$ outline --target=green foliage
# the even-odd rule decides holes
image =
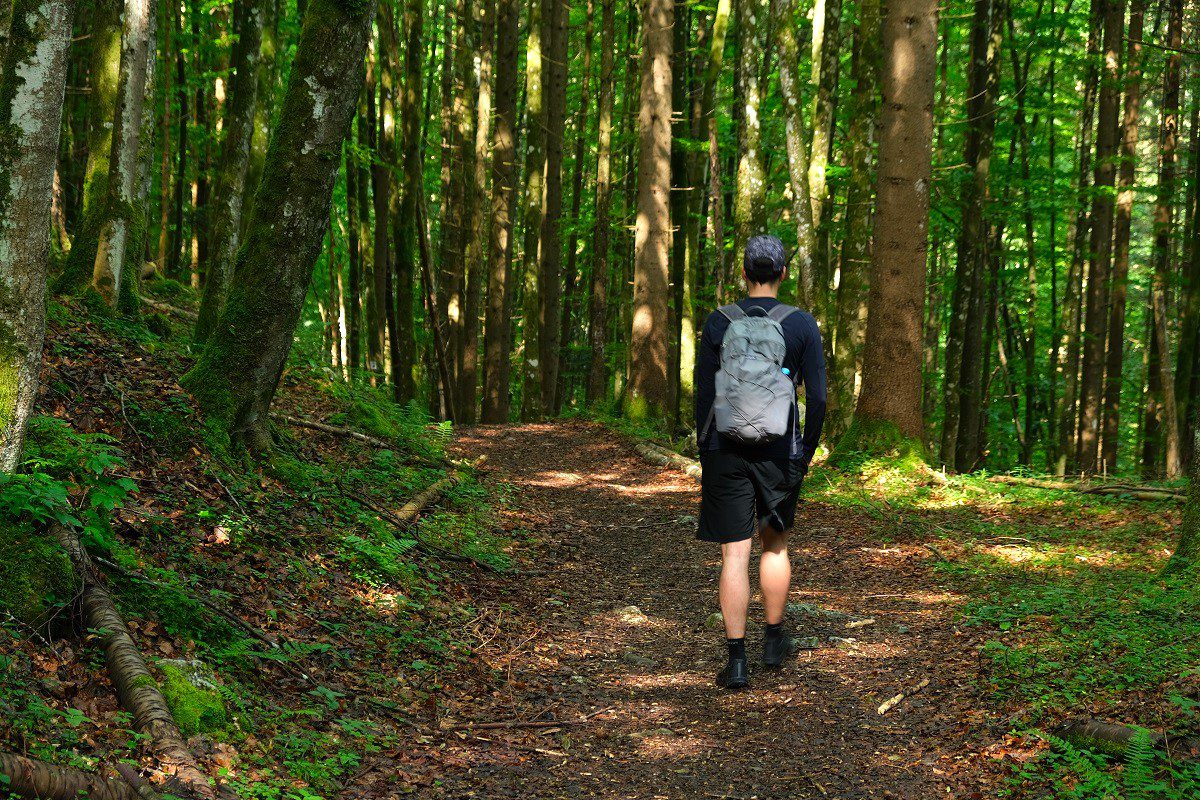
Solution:
[[[1052,735],[1040,734],[1051,746],[1049,753],[1020,775],[1021,782],[1042,779],[1053,788],[1053,796],[1065,800],[1192,800],[1200,790],[1200,763],[1171,761],[1155,747],[1148,731],[1140,728],[1125,748],[1123,756],[1110,756],[1094,752]]]
[[[927,454],[922,442],[903,435],[892,423],[863,419],[856,416],[844,435],[838,442],[827,463],[831,467],[853,473],[875,472],[884,469],[907,473],[928,471]]]

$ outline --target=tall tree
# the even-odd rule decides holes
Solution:
[[[1168,13],[1167,48],[1159,140],[1161,154],[1154,217],[1154,270],[1151,283],[1151,327],[1154,361],[1151,367],[1157,371],[1157,392],[1156,403],[1160,410],[1157,428],[1160,433],[1162,454],[1165,458],[1165,477],[1175,478],[1182,474],[1182,464],[1178,414],[1167,321],[1167,295],[1171,274],[1171,238],[1173,229],[1177,163],[1178,159],[1183,0],[1171,0]],[[1154,464],[1148,461],[1142,466],[1152,475],[1159,470],[1156,458]],[[1149,452],[1157,456],[1157,447]]]
[[[595,210],[591,246],[591,285],[589,332],[590,357],[586,399],[590,405],[604,398],[608,384],[607,358],[606,353],[608,318],[608,304],[610,216],[612,189],[612,143],[614,92],[615,26],[614,0],[602,0],[601,39],[601,59],[598,104],[596,186]]]
[[[1004,0],[975,0],[971,34],[969,79],[966,106],[967,126],[964,159],[969,172],[962,188],[962,219],[958,242],[951,324],[946,347],[945,412],[941,451],[942,461],[960,471],[974,470],[982,454],[981,420],[985,389],[984,347],[983,334],[986,326],[989,253],[988,216],[990,167],[994,141]]]
[[[549,0],[547,25],[549,33],[546,78],[546,126],[545,203],[542,227],[538,288],[539,310],[538,332],[539,384],[542,392],[541,409],[551,411],[557,406],[555,397],[558,384],[562,252],[561,236],[563,144],[566,107],[567,59],[569,0]]]
[[[708,273],[715,286],[717,297],[724,301],[730,293],[727,272],[724,266],[725,234],[724,225],[725,214],[719,136],[719,121],[715,112],[717,86],[723,67],[729,19],[731,12],[731,0],[719,0],[714,14],[708,60],[705,71],[701,104],[702,117],[708,140],[708,176],[709,225],[708,238],[711,243],[711,262]]]
[[[669,413],[672,407],[671,388],[668,378],[668,330],[669,254],[672,235],[669,202],[670,191],[672,50],[673,0],[643,0],[643,43],[639,121],[639,152],[632,333],[630,341],[630,373],[626,409],[630,417],[656,419]],[[757,86],[757,74],[744,77]],[[752,10],[747,16],[754,21]]]
[[[1090,236],[1081,369],[1078,468],[1088,474],[1098,470],[1099,440],[1109,295],[1108,288],[1111,266],[1114,201],[1120,91],[1120,55],[1124,32],[1125,0],[1096,0],[1101,6],[1103,18],[1103,65],[1099,95]]]
[[[547,41],[545,19],[554,0],[530,0],[526,56],[525,111],[526,115],[525,180],[523,206],[524,236],[522,262],[524,296],[522,329],[523,347],[522,418],[535,420],[544,414],[541,364],[540,296],[541,278],[539,257],[544,209],[544,183],[546,164],[546,111],[543,81],[543,43]]]
[[[335,0],[311,0],[291,70],[281,117],[289,123],[276,128],[224,310],[197,363],[181,380],[209,418],[228,433],[232,441],[259,451],[270,448],[268,412],[289,351],[328,221],[332,189],[340,161],[340,154],[363,80],[362,67],[375,13],[375,3],[346,4]]]
[[[222,141],[209,220],[212,236],[210,258],[205,270],[206,279],[195,330],[197,340],[204,341],[210,333],[228,289],[240,236],[245,183],[251,152],[259,78],[256,70],[266,13],[264,0],[236,0],[233,11],[233,30],[236,37],[231,58],[232,77],[222,127]]]
[[[113,126],[113,143],[103,220],[100,229],[92,277],[92,287],[114,308],[122,292],[122,281],[128,254],[134,262],[133,272],[123,277],[128,281],[134,280],[141,263],[145,234],[146,210],[136,197],[143,117],[142,110],[145,101],[149,53],[151,48],[153,3],[149,0],[126,0],[123,21],[121,58],[117,110]]]
[[[0,39],[0,140],[3,144],[0,161],[0,283],[4,290],[0,295],[0,471],[12,472],[19,464],[26,427],[36,398],[44,335],[46,280],[49,257],[49,224],[53,174],[58,151],[74,6],[72,0],[13,0],[8,34]]]
[[[922,440],[921,396],[923,346],[921,332],[926,263],[937,39],[937,0],[894,0],[888,3],[883,28],[882,106],[879,151],[880,176],[874,228],[862,386],[852,427],[859,432],[845,438],[850,448],[874,441],[880,427],[890,427],[915,444]]]
[[[808,302],[824,301],[829,279],[827,218],[829,214],[828,198],[827,167],[832,147],[840,59],[842,0],[816,0],[813,11],[812,72],[813,106],[812,110],[811,149],[808,170],[808,194],[812,207],[812,222],[817,227],[817,252],[813,256],[814,268],[821,282],[822,297],[808,297]]]
[[[761,101],[760,64],[763,50],[761,33],[762,27],[761,13],[765,10],[761,0],[743,0],[737,4],[737,33],[740,46],[737,79],[743,98],[743,111],[739,126],[738,161],[733,214],[734,218],[735,240],[731,265],[728,269],[730,284],[738,283],[737,271],[732,264],[739,264],[747,240],[752,236],[763,231],[766,221],[766,181],[761,150],[762,132],[760,114]]]
[[[509,410],[509,378],[510,372],[509,343],[511,335],[510,312],[512,304],[512,269],[516,178],[515,160],[517,103],[517,51],[520,8],[517,0],[497,0],[496,117],[493,153],[491,246],[489,260],[490,265],[485,322],[485,352],[484,381],[481,420],[486,423],[507,422]]]
[[[866,324],[866,274],[870,262],[872,210],[875,180],[875,127],[878,115],[880,57],[880,0],[861,0],[858,7],[858,21],[853,40],[851,74],[852,80],[851,115],[847,138],[850,172],[846,203],[844,240],[840,252],[831,382],[830,415],[827,425],[834,436],[845,430],[854,407],[855,391]]]
[[[416,390],[413,373],[416,349],[413,315],[416,300],[413,293],[417,274],[418,238],[418,206],[424,189],[423,156],[421,137],[421,111],[423,100],[424,0],[406,0],[404,7],[404,33],[406,40],[403,84],[400,88],[398,111],[401,126],[400,141],[403,180],[394,189],[392,201],[396,202],[395,193],[400,193],[398,207],[391,209],[394,241],[397,362],[395,393],[399,402],[407,402],[415,396]]]
[[[1114,215],[1113,263],[1108,321],[1101,454],[1106,472],[1116,472],[1118,447],[1120,438],[1119,416],[1123,371],[1125,328],[1125,317],[1138,143],[1142,68],[1143,28],[1146,0],[1134,0],[1130,10],[1124,71],[1125,77],[1117,194]]]

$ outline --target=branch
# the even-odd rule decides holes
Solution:
[[[132,786],[73,768],[51,764],[9,752],[0,751],[0,773],[9,779],[3,786],[3,791],[31,800],[77,800],[81,795],[92,800],[148,800],[148,796],[143,795]]]

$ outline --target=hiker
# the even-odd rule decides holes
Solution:
[[[702,502],[697,538],[721,544],[723,556],[718,595],[724,620],[728,662],[716,678],[719,687],[736,690],[750,685],[745,639],[750,590],[748,570],[753,536],[758,533],[762,547],[759,571],[765,618],[762,664],[774,668],[799,649],[796,640],[782,630],[791,576],[787,542],[794,519],[799,490],[820,437],[826,406],[825,366],[820,332],[812,314],[781,303],[776,297],[788,271],[783,243],[773,235],[751,237],[745,247],[743,272],[749,296],[710,314],[704,326],[695,367],[696,429],[702,467]],[[802,383],[805,389],[805,416],[800,427],[795,391]]]

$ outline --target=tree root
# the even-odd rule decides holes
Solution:
[[[4,792],[33,800],[76,800],[81,796],[96,800],[143,800],[158,796],[150,789],[151,795],[144,795],[137,789],[125,782],[106,778],[70,767],[56,765],[24,757],[14,753],[0,751],[0,771],[9,781],[2,786]]]
[[[168,705],[108,591],[96,580],[93,562],[76,534],[65,526],[55,525],[53,533],[68,555],[83,585],[80,602],[88,627],[99,632],[109,673],[115,686],[121,706],[133,715],[135,729],[148,737],[154,752],[166,768],[189,790],[202,800],[215,800],[218,796],[233,797],[232,792],[215,790],[188,748]]]
[[[1089,748],[1117,756],[1122,756],[1139,729],[1126,725],[1103,722],[1094,718],[1077,718],[1065,721],[1054,728],[1052,734],[1077,746]],[[1195,759],[1200,756],[1200,740],[1192,738],[1150,732],[1149,740],[1152,746],[1165,751],[1175,758],[1185,757]]]
[[[634,448],[638,453],[651,462],[662,466],[666,466],[678,469],[696,480],[701,480],[702,470],[699,462],[651,443],[645,442],[634,442]]]
[[[1092,484],[1080,482],[1047,480],[1014,476],[998,475],[987,478],[989,482],[1011,485],[1026,486],[1051,490],[1072,491],[1087,494],[1120,495],[1130,499],[1146,501],[1179,500],[1186,500],[1186,492],[1179,490],[1162,487],[1116,483]]]

